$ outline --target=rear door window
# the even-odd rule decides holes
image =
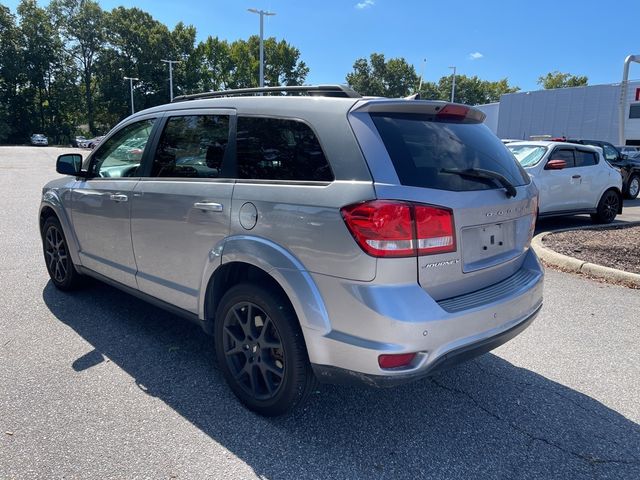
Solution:
[[[237,127],[237,158],[238,178],[245,179],[285,180],[306,181],[332,181],[334,177],[324,153],[316,136],[309,126],[298,120],[255,117],[245,117],[239,116]]]
[[[494,178],[482,178],[482,173],[489,177],[493,174],[499,175],[515,186],[529,184],[529,178],[514,157],[485,125],[476,123],[459,123],[436,121],[433,116],[417,114],[372,113],[371,116],[394,166],[402,185],[453,191],[466,191],[504,188]],[[479,173],[476,177],[470,174],[474,172]]]
[[[592,166],[597,164],[597,158],[596,153],[590,151],[576,150],[575,153],[575,161],[576,167]]]
[[[229,132],[229,115],[190,115],[169,117],[159,142],[153,161],[151,176],[156,177],[189,178],[216,178],[221,176],[222,164],[228,142]]]

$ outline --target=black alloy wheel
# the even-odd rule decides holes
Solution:
[[[613,222],[619,211],[621,201],[620,196],[615,190],[609,190],[604,193],[599,202],[597,209],[597,213],[590,215],[595,222],[606,224]]]
[[[277,416],[288,412],[305,401],[316,386],[317,381],[311,369],[302,332],[294,311],[284,293],[278,289],[246,283],[231,287],[220,300],[216,313],[214,331],[215,350],[219,366],[232,391],[247,408],[265,416]]]
[[[80,275],[76,271],[71,259],[66,239],[61,226],[57,218],[53,217],[49,217],[45,222],[42,231],[43,249],[46,266],[50,277],[54,285],[61,290],[71,290],[77,287]]]
[[[223,344],[225,358],[228,368],[243,390],[255,399],[266,400],[273,398],[281,386],[285,371],[285,364],[284,353],[281,339],[272,319],[257,305],[251,302],[240,302],[230,307],[224,321]]]

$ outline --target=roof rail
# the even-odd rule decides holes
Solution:
[[[246,96],[259,94],[286,93],[294,93],[302,95],[332,97],[355,98],[361,98],[361,95],[346,85],[336,85],[291,86],[233,89],[211,92],[206,92],[194,94],[177,96],[173,100],[173,102],[178,102],[198,99],[228,97],[235,96]]]

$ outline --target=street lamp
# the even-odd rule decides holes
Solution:
[[[173,99],[173,88],[172,69],[172,65],[175,63],[181,63],[181,61],[177,60],[166,60],[162,59],[161,61],[169,64],[169,72],[170,92],[170,100],[172,103]]]
[[[427,57],[423,59],[423,64],[419,82],[418,91],[419,93],[420,91],[423,83],[423,79],[425,71],[427,61]]]
[[[134,80],[138,82],[139,78],[131,77],[124,77],[125,80],[129,80],[130,86],[131,109],[131,111],[132,116],[135,112],[134,107],[133,85],[132,83]]]
[[[454,101],[455,96],[456,74],[456,66],[450,66],[449,68],[453,70],[452,77],[452,82],[451,99],[452,104]]]
[[[260,14],[260,55],[259,86],[262,87],[264,86],[264,57],[263,34],[263,20],[264,16],[273,16],[277,13],[251,8],[247,10],[252,13]]]

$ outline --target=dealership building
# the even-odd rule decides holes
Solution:
[[[626,85],[626,92],[622,95],[620,83],[514,93],[502,95],[499,102],[476,106],[486,114],[485,124],[499,137],[505,139],[529,139],[542,136],[603,140],[619,145],[620,105],[623,104],[624,120],[623,143],[627,145],[640,145],[640,81],[628,81]]]

